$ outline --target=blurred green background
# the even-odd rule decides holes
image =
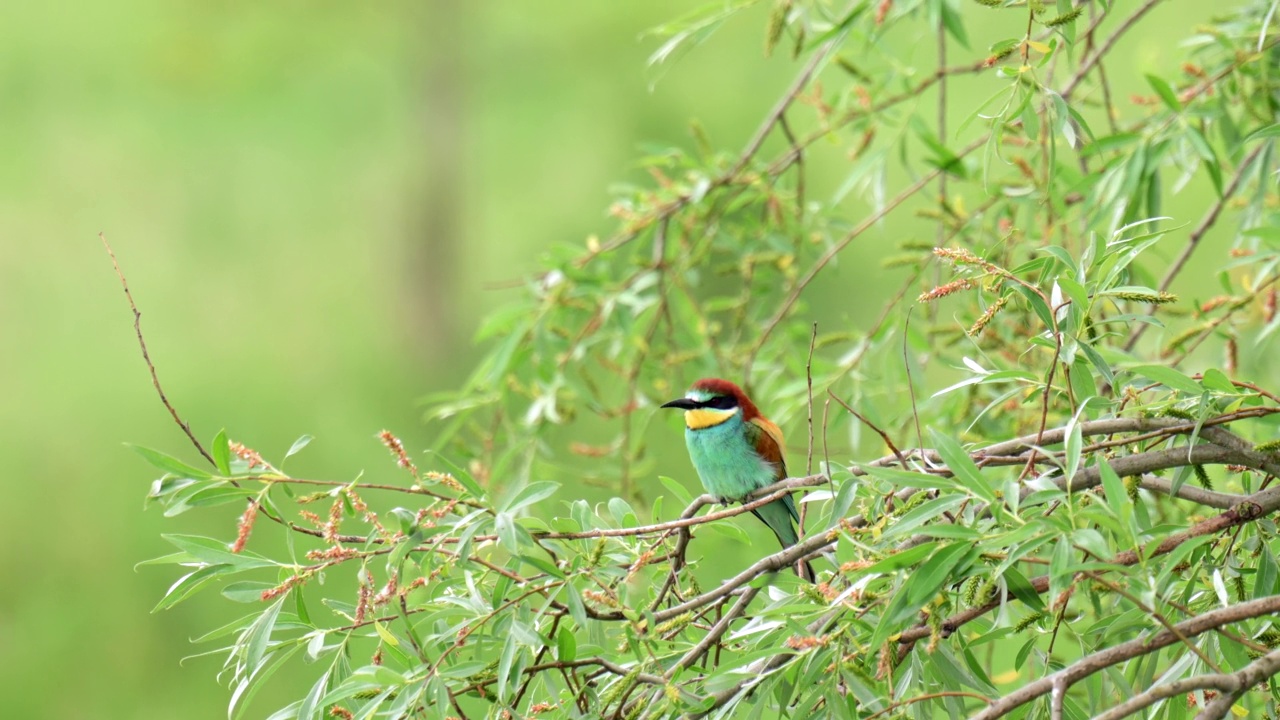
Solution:
[[[609,233],[610,184],[646,179],[633,163],[643,142],[689,144],[688,120],[698,118],[717,147],[738,149],[797,69],[784,52],[762,57],[766,5],[745,13],[675,66],[659,74],[644,63],[659,42],[640,33],[691,8],[675,0],[626,4],[577,1],[196,3],[125,0],[76,5],[8,3],[0,29],[0,239],[0,372],[4,378],[0,439],[7,477],[0,513],[0,692],[7,717],[96,718],[224,717],[228,691],[214,681],[219,659],[180,660],[206,648],[187,641],[241,612],[212,592],[155,616],[149,611],[175,577],[172,569],[133,565],[170,551],[162,531],[234,536],[235,511],[193,513],[175,521],[141,509],[153,472],[124,441],[194,456],[158,401],[140,358],[127,305],[96,233],[110,238],[143,313],[143,329],[167,392],[203,440],[219,429],[276,459],[304,432],[317,437],[289,470],[339,479],[394,470],[374,433],[390,427],[414,450],[432,446],[416,399],[458,383],[480,352],[469,341],[477,320],[517,291],[499,289],[530,273],[547,247]],[[1182,54],[1169,38],[1185,36],[1209,7],[1195,0],[1163,2],[1108,67],[1119,98],[1146,91],[1142,71],[1175,72]],[[289,680],[308,671],[287,668],[245,715],[256,718],[301,694]],[[965,4],[974,51],[952,48],[954,62],[985,55],[982,7]],[[855,252],[869,255],[920,223],[903,214]],[[901,281],[895,273],[877,273],[858,290],[874,299]],[[659,470],[693,483],[683,452],[662,456]],[[675,418],[654,424],[652,439],[679,445]],[[931,54],[932,39],[901,38]],[[992,79],[978,78],[970,86],[988,96]],[[865,322],[856,306],[841,317]]]

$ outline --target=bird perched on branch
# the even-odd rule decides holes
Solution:
[[[685,397],[665,403],[662,408],[677,408],[685,411],[686,443],[693,464],[707,492],[721,502],[744,501],[753,492],[787,477],[783,451],[784,442],[782,432],[776,424],[764,417],[740,387],[730,381],[715,378],[697,380]],[[784,548],[794,545],[798,540],[796,525],[799,518],[793,497],[789,494],[751,511],[773,531]],[[797,574],[811,582],[814,578],[812,567],[806,562],[796,566]]]

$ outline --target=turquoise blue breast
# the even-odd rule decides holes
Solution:
[[[686,428],[686,443],[691,459],[702,482],[708,493],[723,501],[737,501],[753,491],[775,481],[775,471],[762,459],[748,440],[740,414],[736,414],[723,423],[695,430]]]

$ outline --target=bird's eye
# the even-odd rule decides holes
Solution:
[[[705,406],[711,408],[725,410],[731,409],[735,407],[737,403],[734,397],[726,395],[721,395],[711,398],[706,402]]]

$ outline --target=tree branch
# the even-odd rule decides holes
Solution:
[[[1124,20],[1121,24],[1102,44],[1092,55],[1082,61],[1076,72],[1061,92],[1061,96],[1065,99],[1069,99],[1076,88],[1098,62],[1110,52],[1120,38],[1129,30],[1148,12],[1163,0],[1146,0],[1135,12]],[[1091,34],[1095,28],[1110,13],[1103,13],[1091,27],[1086,30],[1086,34]]]
[[[1182,695],[1197,690],[1213,689],[1222,693],[1199,714],[1198,718],[1226,717],[1224,713],[1217,713],[1218,709],[1229,711],[1236,699],[1251,687],[1280,671],[1280,650],[1275,650],[1234,673],[1211,674],[1181,679],[1156,686],[1097,716],[1094,720],[1119,720],[1164,699]]]
[[[1223,190],[1221,197],[1214,203],[1189,235],[1187,242],[1179,256],[1172,263],[1160,282],[1159,291],[1166,291],[1172,284],[1198,246],[1202,238],[1216,222],[1221,212],[1237,191],[1254,162],[1269,145],[1262,143],[1242,160],[1235,173]],[[1140,322],[1135,324],[1123,347],[1127,351],[1131,351],[1150,324],[1145,322]],[[1153,315],[1157,307],[1153,305],[1147,308],[1147,315]]]
[[[133,299],[125,276],[122,271],[111,246],[103,233],[99,233],[99,237],[110,258],[126,297],[134,318],[134,327],[139,346],[156,391],[164,406],[198,452],[212,465],[217,466],[210,453],[206,450],[191,430],[190,424],[182,419],[176,409],[167,397],[159,380],[156,368],[150,357],[140,325],[141,314]]]
[[[1091,654],[1048,676],[1028,683],[1016,691],[999,699],[981,712],[973,716],[972,720],[994,720],[1007,714],[1018,707],[1053,690],[1055,683],[1061,683],[1068,687],[1095,673],[1129,659],[1150,653],[1179,642],[1178,635],[1163,629],[1148,638],[1140,638]],[[1211,611],[1174,625],[1184,637],[1193,637],[1227,624],[1280,612],[1280,596],[1271,596]]]

